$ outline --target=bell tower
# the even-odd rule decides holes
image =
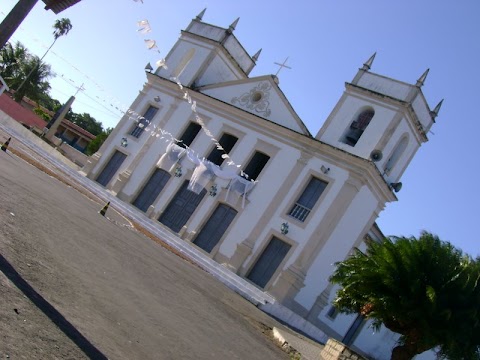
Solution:
[[[169,79],[176,78],[183,86],[196,87],[247,78],[249,74],[254,67],[259,55],[260,51],[251,57],[235,37],[233,33],[240,19],[238,17],[227,29],[205,23],[202,21],[206,8],[194,18],[186,29],[181,32],[181,36],[165,58],[167,69],[160,67],[155,71],[158,76]]]
[[[389,78],[369,71],[377,54],[373,54],[363,65],[350,83],[345,84],[346,88],[340,99],[316,136],[317,139],[354,155],[373,161],[388,183],[397,183],[406,168],[416,152],[424,142],[428,141],[427,134],[433,124],[442,104],[443,100],[431,111],[421,90],[429,71],[425,71],[417,81],[415,85]]]

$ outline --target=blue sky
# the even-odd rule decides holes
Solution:
[[[315,135],[345,89],[343,84],[352,80],[358,69],[373,53],[378,52],[371,71],[413,84],[428,67],[430,72],[422,90],[431,108],[444,98],[444,104],[429,136],[430,141],[423,145],[402,178],[403,188],[398,194],[399,202],[388,204],[377,222],[386,235],[418,236],[422,229],[435,233],[474,256],[480,255],[478,244],[479,235],[474,231],[480,222],[480,191],[476,181],[480,178],[478,141],[480,137],[478,113],[480,74],[480,2],[476,0],[453,1],[441,0],[410,0],[398,1],[376,0],[300,0],[287,4],[277,1],[226,1],[222,0],[202,1],[191,0],[175,1],[143,0],[143,4],[132,0],[99,1],[84,0],[58,15],[45,11],[40,0],[11,40],[23,42],[33,53],[41,56],[52,41],[52,25],[56,19],[68,16],[74,27],[68,36],[61,38],[44,60],[51,65],[57,76],[51,80],[52,88],[51,95],[64,103],[83,82],[86,90],[78,94],[72,109],[76,112],[88,112],[107,127],[114,127],[122,115],[115,108],[129,107],[145,81],[144,68],[148,62],[154,63],[166,55],[177,39],[180,33],[201,10],[208,8],[202,21],[227,28],[238,16],[240,20],[234,33],[247,51],[252,55],[262,48],[261,56],[250,76],[275,74],[279,68],[274,63],[289,59],[287,64],[292,68],[280,71],[280,87],[310,131]],[[0,19],[4,18],[17,0],[1,0],[0,5]],[[147,19],[153,31],[145,36],[137,32],[137,22]],[[145,38],[156,40],[160,53],[145,48]]]

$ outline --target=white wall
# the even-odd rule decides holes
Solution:
[[[305,287],[301,289],[295,299],[299,303],[306,308],[310,309],[314,303],[317,297],[328,284],[328,277],[334,272],[334,262],[343,261],[352,248],[354,242],[360,237],[365,226],[371,218],[378,206],[378,201],[372,194],[367,186],[363,186],[355,197],[340,221],[310,268],[304,281]]]
[[[357,85],[394,98],[402,100],[406,100],[407,97],[410,91],[413,86],[409,84],[383,76],[369,72],[365,72],[359,81]]]
[[[376,104],[372,104],[367,98],[355,96],[347,96],[343,105],[336,113],[332,113],[329,117],[329,121],[324,124],[324,132],[320,140],[346,151],[367,159],[370,157],[371,151],[375,149],[385,131],[395,115],[394,109],[390,109]],[[354,147],[341,142],[343,138],[344,134],[351,124],[363,110],[372,107],[375,113],[370,123]]]

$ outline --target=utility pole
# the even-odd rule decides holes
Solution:
[[[39,0],[19,0],[10,12],[0,24],[0,49],[4,47],[9,40],[13,34],[23,21],[38,1]]]

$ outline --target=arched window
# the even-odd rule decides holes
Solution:
[[[396,146],[387,162],[385,164],[384,169],[384,173],[388,175],[391,171],[405,150],[408,144],[408,137],[409,136],[405,135]]]
[[[358,116],[351,124],[345,135],[344,141],[343,142],[351,146],[355,146],[358,141],[365,130],[369,124],[375,113],[373,109],[368,109],[361,112]]]

